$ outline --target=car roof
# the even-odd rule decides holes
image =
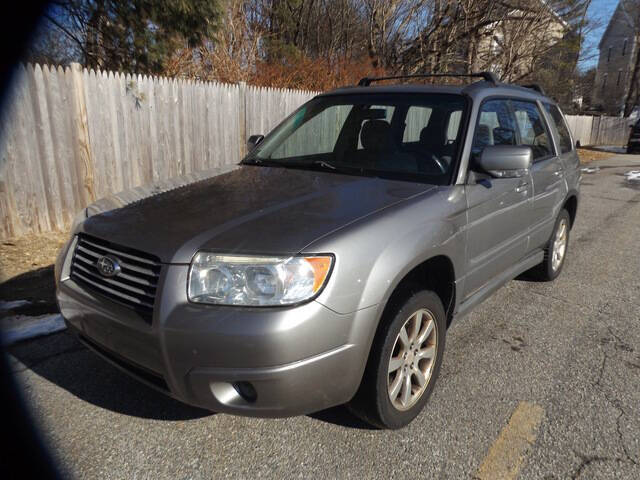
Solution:
[[[539,100],[553,104],[557,103],[533,88],[503,83],[495,83],[484,81],[479,81],[466,85],[440,85],[426,84],[422,85],[410,84],[398,84],[367,86],[351,86],[343,87],[323,93],[319,96],[354,95],[379,94],[403,94],[446,93],[451,94],[466,95],[477,101],[490,96],[503,96],[520,98],[530,100]]]

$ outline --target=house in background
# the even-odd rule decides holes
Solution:
[[[638,9],[640,4],[639,0],[620,0],[599,44],[599,59],[596,73],[595,88],[593,95],[593,105],[605,114],[618,115],[622,113],[631,78],[634,65],[637,54],[636,36],[638,25]]]
[[[560,42],[571,28],[544,0],[535,0],[540,2],[544,10],[538,14],[539,19],[536,23],[536,27],[524,30],[518,25],[511,22],[495,22],[480,30],[481,39],[476,53],[475,64],[471,66],[473,71],[484,70],[492,71],[505,80],[517,82],[534,71],[536,62],[540,60],[540,51],[549,49]],[[532,13],[514,9],[507,13],[516,16],[530,14]],[[478,69],[477,64],[490,65]]]

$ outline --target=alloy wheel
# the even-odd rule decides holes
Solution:
[[[434,315],[428,309],[420,309],[409,316],[403,325],[395,341],[389,361],[387,386],[389,398],[395,409],[403,411],[410,409],[420,398],[428,386],[435,363],[437,351],[437,327]]]
[[[557,271],[562,263],[566,252],[568,235],[568,225],[566,219],[562,218],[558,226],[553,244],[552,255],[552,270]]]

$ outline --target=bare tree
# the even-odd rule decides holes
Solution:
[[[181,48],[169,64],[166,72],[173,75],[181,74],[229,81],[242,80],[272,85],[279,81],[288,82],[280,86],[300,86],[304,88],[323,88],[339,81],[353,82],[360,73],[470,72],[476,70],[492,70],[506,80],[519,80],[531,74],[554,43],[561,39],[569,26],[563,19],[590,0],[227,0],[220,31],[211,40],[207,39],[195,49]]]

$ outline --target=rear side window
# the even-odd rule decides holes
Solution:
[[[552,155],[552,148],[550,139],[543,120],[542,113],[534,102],[514,100],[512,103],[517,122],[520,135],[520,145],[526,145],[532,148],[534,161]]]
[[[455,142],[458,137],[459,132],[462,118],[462,110],[457,110],[459,111],[454,111],[450,114],[448,123],[447,128],[446,141],[448,145]]]
[[[546,103],[544,103],[545,108],[551,117],[553,125],[554,125],[558,134],[560,145],[560,149],[561,153],[566,153],[573,150],[573,143],[565,121],[562,114],[557,106]]]
[[[428,125],[432,111],[432,108],[425,106],[410,106],[407,112],[405,120],[405,127],[403,135],[403,143],[419,142],[420,138],[420,134],[424,128]]]

